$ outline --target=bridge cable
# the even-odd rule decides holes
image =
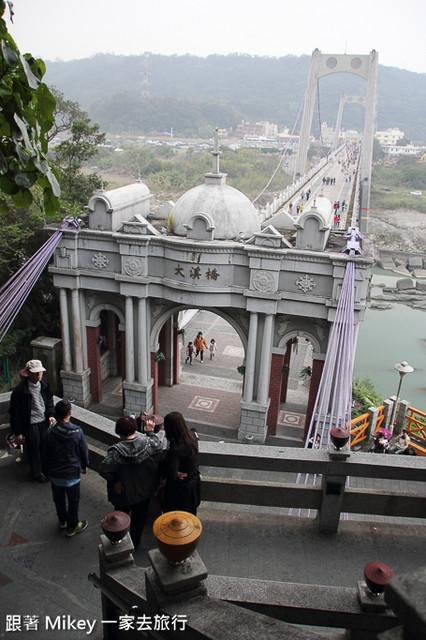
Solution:
[[[42,246],[0,289],[0,342],[1,342],[27,299],[38,279],[49,261],[62,238],[63,232],[57,229],[52,235]],[[75,227],[79,227],[85,225],[80,218],[66,217],[62,224],[62,228]]]
[[[306,92],[302,100],[300,106],[298,114],[288,141],[281,155],[278,163],[271,177],[261,192],[252,200],[252,204],[255,204],[259,199],[265,192],[272,182],[281,166],[282,163],[287,154],[291,141],[293,135],[299,121],[301,115],[305,100]]]

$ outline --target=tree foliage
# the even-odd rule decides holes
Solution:
[[[0,198],[0,209],[3,213],[8,209],[10,198],[17,207],[28,207],[33,200],[32,188],[37,182],[43,192],[44,208],[47,213],[53,213],[58,210],[60,189],[56,173],[49,164],[46,157],[48,146],[48,133],[52,126],[54,119],[55,100],[47,85],[41,81],[46,71],[44,62],[28,54],[21,54],[16,44],[8,32],[3,16],[6,9],[5,0],[0,0],[0,97],[1,101],[0,120],[0,190],[6,197]]]
[[[353,413],[353,417],[364,414],[371,407],[377,407],[383,404],[383,398],[377,391],[372,380],[368,376],[362,379],[356,378],[353,379],[352,390],[352,396],[356,403],[355,411]]]
[[[147,184],[150,189],[160,200],[175,199],[188,190],[204,182],[204,175],[212,170],[212,157],[210,152],[188,149],[184,152],[172,151],[170,147],[126,149],[118,154],[108,150],[103,151],[98,162],[99,168],[105,172],[118,172],[133,178],[140,176]],[[227,184],[240,190],[251,199],[258,195],[268,181],[279,160],[278,150],[247,148],[233,150],[222,146],[220,160],[220,170],[227,174]],[[268,193],[283,189],[292,180],[289,176],[279,172]]]
[[[55,163],[58,170],[62,193],[61,202],[61,209],[66,213],[78,213],[81,208],[87,204],[94,191],[102,185],[102,179],[96,174],[87,174],[83,172],[84,165],[98,153],[98,145],[105,143],[105,134],[100,132],[99,124],[91,124],[91,120],[86,113],[75,109],[75,103],[69,103],[74,111],[74,116],[70,115],[70,125],[67,137],[56,146],[54,153]]]
[[[426,183],[426,164],[419,162],[417,157],[401,157],[393,164],[376,163],[373,167],[372,180],[374,187],[372,191],[371,204],[375,209],[388,210],[403,209],[414,210],[426,213],[426,202],[425,198],[411,195],[410,191],[423,190]]]

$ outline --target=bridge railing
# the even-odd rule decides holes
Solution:
[[[354,447],[370,439],[371,432],[376,433],[384,426],[384,422],[386,418],[386,405],[382,405],[375,409],[371,409],[367,412],[353,419],[350,424],[351,440],[351,447]]]
[[[202,473],[202,496],[205,501],[235,504],[314,510],[318,510],[318,524],[320,531],[332,533],[337,531],[341,515],[345,513],[405,517],[426,513],[426,493],[421,483],[426,480],[426,459],[415,457],[378,455],[369,453],[352,452],[347,459],[332,448],[319,450],[291,448],[283,450],[272,446],[237,444],[223,444],[200,441],[199,459]],[[296,477],[282,476],[289,479],[285,482],[270,482],[260,478],[258,471],[292,473],[309,478],[320,477],[321,481],[316,484],[309,482],[297,482]],[[410,480],[410,492],[400,491],[400,480]],[[251,473],[234,474],[229,478],[228,470],[249,469]]]
[[[350,424],[351,440],[351,446],[352,448],[369,440],[372,434],[379,432],[381,428],[388,426],[387,419],[390,415],[389,409],[393,405],[389,403],[382,405],[376,409],[371,408],[369,411],[353,419]],[[412,441],[412,445],[416,449],[417,455],[426,456],[426,413],[407,405],[403,403],[399,403],[399,410],[400,426],[406,428]]]
[[[351,442],[351,447],[354,447],[367,440],[369,436],[370,424],[370,414],[367,412],[353,419],[350,424]]]
[[[426,413],[416,409],[410,406],[408,409],[406,418],[407,422],[407,429],[413,436],[418,438],[422,440],[426,445]]]

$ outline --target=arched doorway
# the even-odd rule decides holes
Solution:
[[[157,353],[163,354],[165,358],[154,364],[154,376],[157,380],[157,385],[153,389],[153,395],[156,399],[156,410],[162,415],[174,410],[181,411],[190,424],[205,434],[215,438],[237,439],[237,431],[240,425],[241,401],[243,386],[243,369],[245,350],[240,335],[223,312],[218,315],[217,310],[197,309],[185,309],[166,320],[158,332],[158,324],[152,331],[158,333],[158,343],[154,333],[153,339],[158,348]],[[205,349],[203,360],[194,357],[192,363],[186,363],[186,346],[193,341],[200,330],[209,346],[213,338],[218,348],[210,360],[210,351]],[[177,340],[173,341],[173,335],[177,335]]]
[[[90,390],[92,403],[98,404],[102,402],[104,388],[107,384],[108,395],[116,395],[114,406],[123,408],[123,402],[121,384],[124,377],[125,365],[124,345],[125,339],[123,317],[119,309],[110,305],[99,305],[92,310],[89,320],[86,324],[86,333],[88,365],[91,371],[90,380]]]

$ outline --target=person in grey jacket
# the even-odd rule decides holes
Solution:
[[[149,506],[150,499],[159,485],[158,463],[162,453],[162,446],[154,431],[154,422],[147,420],[144,434],[138,433],[136,420],[130,416],[119,419],[116,423],[115,431],[121,440],[109,448],[106,456],[100,466],[99,472],[101,476],[107,480],[107,488],[108,498],[116,510],[122,511],[129,514],[131,518],[130,535],[136,551],[139,545]]]

